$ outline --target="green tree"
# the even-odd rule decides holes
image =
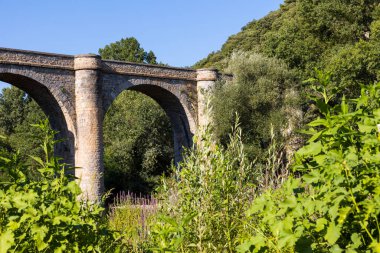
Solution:
[[[379,68],[377,59],[379,44],[374,42],[379,33],[379,0],[323,0],[319,1],[305,0],[294,0],[285,2],[280,9],[270,13],[261,19],[253,21],[242,28],[241,32],[230,37],[219,51],[211,53],[207,58],[197,63],[194,67],[209,67],[213,66],[223,70],[228,66],[229,59],[234,51],[241,51],[251,53],[260,53],[266,56],[273,57],[283,60],[290,68],[296,70],[299,78],[304,79],[312,75],[314,68],[333,71],[336,76],[333,80],[339,86],[357,90],[352,95],[360,94],[360,87],[356,84],[360,82],[375,82],[378,78],[376,74]],[[369,45],[364,45],[361,41],[370,41]],[[348,63],[342,65],[347,59]],[[346,78],[346,74],[351,75]]]
[[[243,134],[242,138],[246,149],[252,158],[257,157],[261,157],[261,162],[266,160],[264,152],[268,147],[271,141],[271,125],[274,128],[275,134],[278,138],[283,140],[292,138],[297,127],[302,117],[302,113],[299,107],[299,95],[298,91],[299,83],[294,73],[281,61],[274,58],[269,58],[258,54],[236,53],[230,59],[227,70],[234,74],[233,82],[221,83],[216,87],[212,101],[216,135],[221,139],[224,144],[228,143],[231,126],[236,120],[235,118],[236,112],[239,116]]]
[[[38,156],[42,154],[42,150],[39,148],[41,144],[42,134],[37,128],[31,128],[30,125],[40,121],[46,117],[41,109],[34,100],[23,91],[13,86],[9,88],[4,88],[0,94],[0,134],[2,134],[6,137],[2,144],[6,150],[19,150],[21,155],[20,155],[23,160],[30,160],[26,154]]]
[[[160,175],[165,172],[170,165],[174,153],[171,129],[170,123],[165,113],[155,101],[135,91],[128,91],[121,93],[113,103],[108,111],[104,121],[104,136],[105,154],[104,158],[105,166],[105,183],[107,188],[110,189],[138,192],[149,193],[158,181]]]
[[[107,189],[110,189],[148,193],[152,190],[156,183],[159,175],[166,171],[170,164],[173,158],[173,144],[171,127],[169,119],[161,107],[152,99],[142,94],[135,91],[127,91],[120,94],[115,100],[109,109],[105,117],[104,124],[104,131],[105,155],[104,159],[105,165],[105,184]],[[133,37],[120,40],[107,46],[103,49],[98,49],[101,57],[115,60],[156,64],[156,57],[152,51],[146,52],[140,46],[137,40]]]
[[[11,88],[4,88],[0,96],[0,126],[3,130],[4,134],[9,135],[15,132],[16,127],[21,124],[24,120],[28,99],[23,91],[12,86]]]
[[[153,64],[157,64],[156,57],[152,51],[146,52],[140,45],[136,38],[132,37],[127,37],[129,38],[124,38],[120,40],[110,44],[99,50],[99,54],[105,59],[132,62],[146,63]]]
[[[234,52],[245,52],[247,59],[251,56],[259,54],[265,57],[279,59],[295,74],[283,83],[291,83],[294,76],[299,80],[304,80],[314,75],[314,68],[331,73],[331,85],[340,89],[340,94],[349,97],[359,96],[362,83],[373,83],[380,80],[380,39],[380,6],[378,0],[288,0],[279,9],[258,20],[254,20],[242,28],[241,32],[230,36],[219,51],[210,53],[209,56],[195,64],[195,68],[210,67],[215,67],[224,72],[230,72],[236,76],[240,76],[242,71],[247,69],[242,63],[239,68],[231,69],[231,65],[234,61]],[[275,88],[267,93],[261,93],[265,86],[274,87],[270,80],[267,85],[262,81],[263,88],[254,84],[256,79],[262,79],[260,71],[250,71],[251,75],[246,78],[252,80],[252,89],[257,89],[259,96],[255,96],[255,91],[250,92],[247,88],[239,90],[237,84],[221,89],[219,106],[215,107],[217,114],[216,121],[222,126],[217,129],[219,136],[227,136],[219,133],[226,132],[234,114],[230,107],[241,114],[242,125],[245,145],[256,148],[253,153],[259,154],[268,139],[269,132],[266,122],[272,116],[282,114],[281,110],[273,106],[277,101],[269,103],[274,110],[263,110],[259,112],[248,103],[258,97],[263,100],[277,92]],[[304,102],[302,107],[305,123],[318,114],[314,106],[307,103],[306,97],[300,97]],[[308,84],[297,88],[299,94],[312,93]],[[342,97],[336,97],[333,102],[339,104]],[[267,137],[259,132],[266,131]],[[280,124],[284,121],[271,121]],[[253,120],[255,116],[259,116],[257,121]],[[256,136],[248,140],[247,136]],[[251,64],[247,61],[247,67]]]

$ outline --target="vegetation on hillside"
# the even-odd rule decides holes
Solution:
[[[289,155],[302,144],[302,138],[295,135],[297,128],[317,116],[316,106],[309,104],[308,94],[313,92],[308,84],[300,85],[302,81],[316,75],[315,69],[323,73],[331,73],[330,80],[341,96],[336,96],[332,102],[339,104],[344,94],[347,98],[360,96],[361,83],[373,83],[380,80],[380,28],[380,2],[376,0],[349,0],[345,1],[335,0],[312,1],[308,0],[288,0],[277,10],[258,20],[254,20],[242,28],[241,32],[231,36],[219,51],[211,53],[208,57],[195,64],[194,68],[215,67],[226,73],[232,73],[235,77],[232,82],[217,86],[212,104],[214,111],[214,120],[218,136],[224,139],[230,132],[230,126],[235,112],[240,115],[243,132],[243,143],[259,157],[268,146],[269,127],[271,123],[277,135],[282,138],[285,150]]]
[[[324,0],[320,1],[302,0],[287,0],[280,9],[271,13],[259,20],[255,20],[243,27],[241,32],[231,36],[219,51],[211,53],[208,57],[196,63],[194,67],[216,67],[224,72],[234,51],[239,51],[262,54],[268,57],[274,57],[282,60],[292,69],[297,70],[298,74],[304,80],[313,74],[313,69],[317,68],[326,71],[334,71],[333,82],[340,86],[360,92],[360,88],[354,86],[360,83],[371,83],[379,77],[379,42],[380,8],[378,0]]]
[[[216,135],[224,144],[228,144],[231,127],[236,120],[236,114],[240,119],[240,126],[242,130],[242,139],[245,146],[245,152],[248,154],[252,161],[258,157],[261,163],[266,161],[266,151],[270,144],[271,140],[271,134],[270,129],[273,128],[274,133],[277,137],[279,142],[287,142],[288,153],[296,147],[291,147],[290,143],[296,139],[295,130],[298,129],[302,121],[302,112],[300,108],[300,92],[299,94],[300,83],[295,73],[289,69],[283,61],[272,58],[266,57],[260,54],[234,53],[230,59],[227,70],[234,74],[234,78],[232,82],[220,82],[214,90],[212,100],[213,122],[215,126],[214,131]]]

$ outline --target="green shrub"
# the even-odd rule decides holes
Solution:
[[[294,133],[300,123],[302,116],[302,111],[300,110],[299,85],[294,72],[290,71],[284,63],[278,59],[266,57],[259,54],[235,53],[230,57],[228,71],[234,74],[233,81],[219,84],[214,91],[211,103],[213,108],[213,120],[215,124],[215,133],[224,145],[229,142],[229,135],[231,132],[231,127],[236,120],[235,115],[238,114],[240,118],[240,126],[242,129],[242,140],[245,145],[247,154],[253,159],[257,158],[259,162],[265,164],[266,160],[266,151],[271,143],[271,138],[270,129],[273,128],[278,141],[290,143],[290,139],[294,138]],[[292,145],[288,145],[290,150],[295,149]]]
[[[200,130],[194,142],[199,144],[196,149],[191,150],[185,157],[174,177],[169,180],[165,179],[161,191],[163,200],[159,203],[162,207],[158,220],[152,229],[152,238],[155,252],[233,252],[237,244],[236,237],[245,228],[242,220],[245,211],[249,205],[255,187],[253,183],[258,174],[247,160],[241,140],[240,130],[236,130],[226,150],[215,143],[209,131]]]
[[[53,156],[54,136],[55,132],[48,127],[48,120],[36,126],[44,131],[46,135],[42,147],[45,154],[44,159],[32,157],[40,165],[36,168],[27,166],[20,161],[18,154],[8,157],[0,157],[0,171],[8,175],[8,180],[0,184],[0,253],[13,252],[115,252],[120,248],[115,245],[117,234],[108,230],[106,225],[101,216],[104,209],[98,205],[79,201],[78,198],[81,192],[79,187],[73,179],[64,174],[67,170],[64,164],[60,164],[59,158]],[[29,170],[34,170],[31,174]],[[33,177],[28,176],[33,173]]]
[[[347,101],[344,96],[340,105],[330,106],[330,100],[335,94],[328,94],[326,78],[316,90],[320,92],[320,96],[314,98],[315,105],[319,108],[321,117],[309,123],[305,133],[312,135],[307,144],[296,153],[296,162],[294,166],[294,175],[302,175],[290,177],[281,188],[275,190],[269,189],[260,196],[256,197],[247,213],[250,227],[241,237],[244,242],[238,247],[238,252],[370,252],[380,252],[379,225],[380,207],[380,135],[377,128],[380,121],[380,83],[362,87],[360,98]]]

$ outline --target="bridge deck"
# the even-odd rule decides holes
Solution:
[[[159,78],[196,81],[197,74],[195,70],[186,68],[181,68],[137,63],[107,60],[102,60],[102,71],[106,73],[112,73],[124,75],[145,76]],[[48,68],[71,70],[74,70],[74,60],[75,56],[69,55],[50,53],[32,51],[15,49],[5,48],[0,48],[0,64],[8,64],[26,66]]]

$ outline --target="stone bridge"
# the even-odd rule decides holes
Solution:
[[[63,157],[65,162],[77,167],[75,173],[83,192],[89,200],[98,200],[104,189],[103,176],[103,138],[102,127],[105,114],[115,98],[124,90],[133,90],[138,91],[154,99],[163,109],[170,119],[172,127],[176,162],[181,159],[181,149],[192,145],[192,137],[197,128],[209,122],[209,116],[205,110],[205,96],[204,91],[213,86],[219,74],[213,69],[204,69],[196,70],[116,61],[102,60],[99,55],[87,54],[74,56],[19,50],[14,49],[0,48],[0,80],[13,85],[27,92],[39,105],[48,117],[52,128],[59,131],[59,137],[66,140],[57,146],[55,151],[57,155]]]

